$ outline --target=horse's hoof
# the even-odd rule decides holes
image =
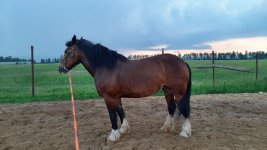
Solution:
[[[129,129],[130,127],[126,119],[124,119],[123,121],[123,125],[122,123],[120,130],[119,128],[119,131],[121,134],[129,133]]]
[[[115,142],[119,141],[120,135],[120,134],[119,130],[116,130],[112,129],[110,136],[107,138],[106,143],[111,142]]]
[[[169,133],[170,128],[165,126],[164,124],[160,129],[161,132],[165,132]]]
[[[182,130],[179,135],[182,137],[188,138],[191,134],[191,129],[190,131]]]
[[[187,137],[191,136],[191,125],[188,118],[186,119],[185,120],[185,121],[182,127],[182,129],[180,133],[180,136],[184,137],[188,138]]]
[[[129,129],[130,128],[120,128],[119,132],[122,134],[126,134],[130,132]]]
[[[111,145],[116,143],[116,141],[111,141],[108,137],[105,141],[106,146],[107,145]]]

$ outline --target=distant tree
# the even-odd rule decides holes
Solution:
[[[233,52],[219,53],[215,53],[215,59],[221,60],[238,59],[255,59],[256,55],[256,52],[251,52],[245,51],[245,53],[238,52],[232,51]],[[212,53],[208,53],[206,52],[204,53],[188,53],[181,55],[179,52],[178,57],[179,57],[185,60],[211,60],[212,58]],[[133,60],[145,58],[152,56],[155,56],[159,54],[154,54],[152,55],[130,55],[129,54],[128,59]],[[259,59],[267,59],[267,52],[261,51],[258,52]]]
[[[233,50],[232,53],[230,55],[230,59],[235,59],[236,58],[236,54]]]
[[[258,53],[259,59],[264,59],[265,57],[266,59],[265,54],[263,51],[259,51]],[[266,52],[266,54],[267,54],[267,53]]]
[[[128,57],[126,57],[130,60],[132,60],[132,55],[128,55]]]
[[[45,63],[45,59],[41,59],[41,62],[40,63],[44,64]]]
[[[180,59],[182,57],[181,53],[178,53],[177,55]]]
[[[47,58],[49,59],[46,59],[46,63],[51,63],[51,58]]]
[[[238,59],[247,59],[244,57],[246,56],[241,53],[241,52],[239,53],[238,54]]]

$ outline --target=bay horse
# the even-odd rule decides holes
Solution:
[[[123,107],[122,106],[121,98],[139,98],[149,96],[155,93],[161,89],[163,90],[166,100],[168,108],[168,115],[165,122],[161,128],[162,131],[168,131],[174,127],[174,119],[181,114],[183,115],[185,119],[179,136],[188,137],[191,135],[191,127],[189,119],[190,115],[191,76],[191,73],[189,65],[175,55],[167,54],[160,55],[138,60],[129,60],[124,56],[100,44],[95,44],[82,38],[77,40],[75,34],[71,41],[67,42],[65,52],[58,69],[60,73],[67,73],[75,66],[81,63],[91,75],[94,79],[96,88],[99,95],[103,97],[108,110],[112,129],[110,134],[107,139],[114,142],[119,140],[120,135],[129,131],[129,125],[126,119]],[[117,116],[119,116],[121,125],[120,129],[118,129],[117,120]]]

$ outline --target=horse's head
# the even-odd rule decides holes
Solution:
[[[65,53],[62,59],[59,67],[58,70],[61,73],[66,73],[70,71],[73,67],[80,63],[81,59],[79,58],[81,57],[80,52],[77,45],[75,44],[77,43],[76,36],[74,35],[71,41],[66,44],[67,48],[65,49]]]

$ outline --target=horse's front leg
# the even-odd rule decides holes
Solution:
[[[112,129],[111,133],[107,139],[108,140],[114,142],[119,140],[120,136],[120,134],[118,128],[117,121],[117,117],[116,108],[108,107],[108,109],[110,120],[112,125]]]
[[[129,128],[129,126],[127,120],[126,121],[125,116],[121,103],[121,99],[119,98],[115,98],[105,97],[105,102],[107,106],[110,118],[111,123],[112,125],[112,129],[111,133],[107,139],[108,140],[114,142],[118,141],[121,135],[121,133],[125,133]],[[118,131],[117,118],[117,114],[119,115],[121,122],[121,127]]]

